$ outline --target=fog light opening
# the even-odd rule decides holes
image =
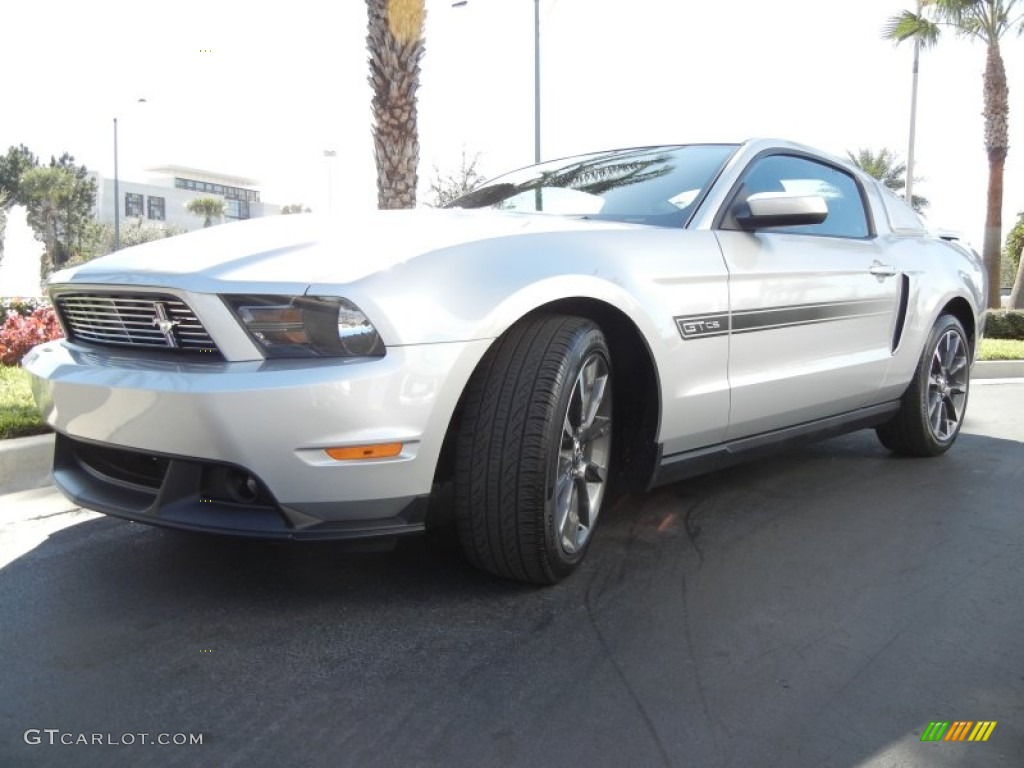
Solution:
[[[225,486],[230,497],[238,503],[251,504],[259,498],[260,490],[258,482],[253,475],[239,470],[229,470],[225,479]]]

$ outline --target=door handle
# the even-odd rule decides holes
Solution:
[[[875,261],[869,269],[870,274],[880,278],[890,277],[897,274],[897,269],[890,265],[886,265],[879,262]]]

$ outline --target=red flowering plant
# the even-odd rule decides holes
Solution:
[[[0,329],[0,365],[19,365],[22,359],[34,346],[64,336],[54,310],[50,305],[36,308],[26,315],[14,310],[7,310],[6,319]]]

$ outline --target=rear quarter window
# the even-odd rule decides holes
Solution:
[[[890,228],[897,233],[923,233],[926,229],[923,220],[905,200],[880,183],[877,187],[879,189]]]

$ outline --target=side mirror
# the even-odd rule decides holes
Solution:
[[[827,203],[823,197],[816,195],[798,195],[786,192],[764,192],[753,194],[739,201],[734,207],[733,212],[736,222],[742,229],[751,231],[765,228],[797,226],[823,223],[828,215]]]

